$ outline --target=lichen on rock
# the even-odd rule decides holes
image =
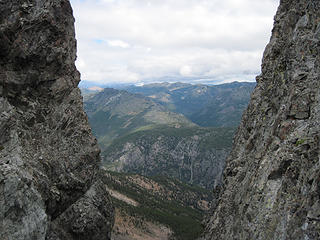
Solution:
[[[68,0],[53,0],[23,1],[13,0],[0,2],[0,150],[0,239],[109,239],[113,221],[113,208],[107,193],[101,182],[97,181],[100,161],[100,150],[88,124],[87,117],[83,111],[82,100],[78,86],[80,75],[74,64],[76,57],[76,43],[74,31],[74,19],[72,15],[72,9]]]

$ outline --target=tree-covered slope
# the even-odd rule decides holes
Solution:
[[[158,176],[152,177],[146,177],[134,174],[130,174],[110,172],[103,170],[103,181],[112,197],[116,208],[116,220],[112,235],[114,240],[162,239],[193,240],[197,238],[203,230],[202,221],[205,214],[209,209],[209,203],[212,199],[211,195],[211,191],[183,183],[177,180],[171,178]]]
[[[85,100],[85,109],[88,115],[89,121],[94,134],[98,139],[100,146],[103,150],[115,139],[131,132],[137,131],[142,128],[145,129],[157,124],[162,124],[182,126],[195,126],[192,122],[186,119],[183,115],[171,112],[161,105],[155,102],[150,99],[138,94],[134,94],[109,88],[106,88],[101,92]]]

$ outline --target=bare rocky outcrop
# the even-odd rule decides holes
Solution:
[[[100,181],[97,181],[100,157],[97,143],[91,132],[83,107],[79,89],[77,87],[80,76],[74,64],[76,57],[76,43],[74,35],[74,20],[69,0],[40,0],[34,1],[24,0],[0,1],[0,221],[0,239],[109,239],[113,221],[113,211],[108,194]]]
[[[231,148],[232,137],[235,129],[212,129],[193,127],[195,128],[172,128],[166,127],[159,130],[155,129],[131,134],[126,136],[110,145],[102,154],[103,164],[108,170],[119,172],[123,172],[141,174],[145,176],[155,176],[160,175],[178,179],[186,183],[198,185],[211,190],[216,185],[221,184],[222,174],[225,164],[225,160]]]
[[[207,224],[207,231],[205,239],[306,239],[315,240],[320,238],[320,163],[319,159],[320,111],[320,90],[319,86],[320,60],[320,1],[294,0],[281,0],[276,17],[271,40],[264,53],[261,75],[257,77],[257,85],[248,108],[244,114],[242,121],[235,139],[233,150],[227,161],[227,165],[224,174],[224,185],[212,211],[212,215]]]

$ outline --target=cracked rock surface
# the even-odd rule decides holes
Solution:
[[[272,239],[283,240],[288,239],[306,239],[313,240],[320,239],[320,161],[319,157],[320,125],[320,90],[319,86],[320,62],[320,1],[314,0],[281,0],[276,16],[271,39],[265,50],[262,65],[262,74],[257,77],[257,85],[237,133],[232,152],[228,158],[226,168],[224,172],[224,185],[219,191],[219,196],[214,203],[211,216],[207,222],[205,239],[255,239],[259,240]]]
[[[0,239],[8,240],[17,239],[110,239],[110,234],[113,223],[113,208],[106,190],[98,179],[100,156],[100,150],[88,124],[87,117],[83,111],[82,100],[78,86],[80,76],[74,64],[76,57],[76,45],[72,9],[68,0],[14,0],[8,1],[0,0]]]

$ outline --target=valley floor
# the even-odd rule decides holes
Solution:
[[[202,221],[206,213],[209,209],[209,203],[211,199],[211,191],[199,187],[186,184],[175,179],[171,179],[167,177],[147,177],[136,174],[119,173],[103,170],[103,181],[107,190],[111,195],[116,208],[115,221],[112,234],[112,240],[169,240],[173,239],[182,240],[193,240],[198,238],[203,231]]]

